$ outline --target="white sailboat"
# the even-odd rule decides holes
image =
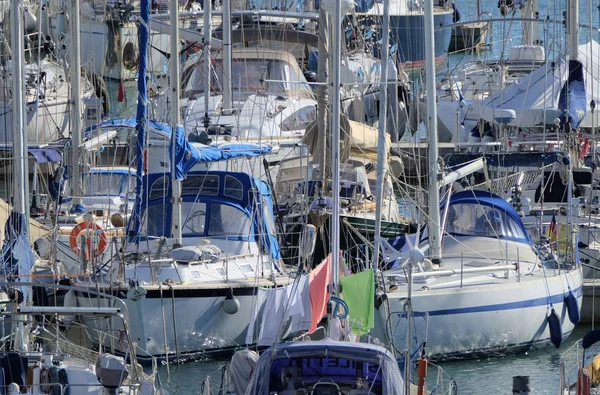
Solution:
[[[87,289],[76,291],[75,298],[79,306],[112,306],[114,298],[99,296],[92,291],[97,288],[122,300],[127,307],[132,324],[132,335],[137,341],[137,359],[148,361],[155,357],[168,359],[195,358],[211,353],[226,352],[246,344],[246,334],[252,311],[252,306],[258,287],[272,287],[293,281],[281,264],[278,243],[274,234],[273,209],[268,185],[243,172],[195,170],[192,163],[202,160],[209,161],[244,155],[255,156],[267,151],[267,147],[256,147],[254,151],[247,145],[243,145],[244,152],[238,152],[235,145],[209,146],[188,143],[179,120],[179,88],[172,91],[171,127],[161,126],[162,139],[149,138],[146,133],[147,122],[145,60],[143,56],[138,84],[140,96],[138,101],[136,155],[137,174],[136,191],[137,199],[128,228],[129,244],[112,261],[112,270],[89,281],[78,281],[78,285]],[[100,344],[100,335],[110,328],[120,330],[119,323],[112,320],[96,320],[84,318],[92,342]],[[177,12],[173,12],[171,21],[173,49],[178,46],[177,29]],[[171,69],[174,86],[179,86],[178,59],[173,56]],[[140,34],[140,47],[147,48],[148,28],[142,23]],[[149,1],[142,3],[142,19],[149,19]],[[162,317],[150,320],[146,317]]]
[[[527,348],[535,344],[552,341],[558,348],[563,337],[570,333],[579,319],[582,296],[582,272],[574,251],[564,260],[560,260],[542,246],[533,244],[518,213],[505,200],[488,192],[466,191],[451,194],[439,210],[439,187],[483,167],[481,162],[470,165],[468,170],[460,169],[452,175],[443,176],[441,185],[438,179],[437,122],[435,99],[428,94],[430,183],[428,228],[412,243],[409,239],[409,255],[399,253],[383,241],[385,259],[390,263],[398,260],[398,267],[383,271],[384,282],[379,285],[384,306],[379,308],[379,320],[375,330],[381,340],[394,343],[405,342],[409,329],[406,318],[411,312],[424,318],[412,341],[411,350],[426,348],[428,355],[439,359],[467,356]],[[427,65],[427,90],[435,93],[435,79],[433,63],[430,55]],[[432,45],[433,29],[431,15],[425,20],[429,26],[428,45]],[[410,288],[413,294],[407,299]]]

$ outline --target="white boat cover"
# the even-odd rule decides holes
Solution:
[[[505,122],[512,126],[528,127],[554,124],[563,112],[559,103],[561,91],[569,76],[569,64],[563,56],[557,60],[548,62],[536,70],[510,85],[503,90],[478,103],[474,102],[470,109],[473,113],[469,114],[468,118],[476,117],[484,119],[489,122]],[[600,46],[595,40],[581,45],[578,50],[578,59],[583,67],[583,75],[585,98],[581,97],[582,108],[574,109],[581,118],[579,126],[587,128],[600,125],[599,111],[591,111],[590,102],[600,103]],[[580,91],[576,94],[584,94]]]

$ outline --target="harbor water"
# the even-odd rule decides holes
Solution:
[[[558,350],[552,345],[523,353],[512,355],[498,355],[486,358],[439,363],[445,374],[445,392],[447,394],[449,379],[453,378],[457,384],[458,394],[492,394],[505,395],[512,394],[512,376],[530,376],[530,382],[531,394],[558,394],[561,353],[566,353],[570,355],[575,342],[583,337],[592,327],[581,324],[561,346]],[[167,389],[171,394],[200,394],[201,384],[209,375],[212,390],[216,394],[221,386],[223,367],[229,364],[229,358],[222,357],[217,359],[208,359],[195,362],[189,362],[178,365],[172,362],[168,365],[162,364],[158,370],[163,388]],[[428,388],[431,392],[436,387],[437,369],[430,365],[427,383]],[[600,343],[587,350],[586,355],[592,357],[600,352]]]

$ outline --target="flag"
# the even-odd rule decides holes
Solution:
[[[556,248],[556,244],[558,240],[558,232],[555,215],[553,215],[550,225],[548,229],[548,237],[550,241],[551,245],[551,247],[554,251]]]
[[[375,292],[374,283],[374,273],[373,268],[360,273],[347,276],[340,279],[342,290],[343,298],[348,307],[351,325],[353,332],[358,335],[363,335],[368,333],[374,326],[374,296]]]
[[[327,288],[331,281],[331,254],[329,254],[325,260],[309,273],[309,290],[311,310],[311,327],[308,333],[313,333],[317,328],[317,326],[320,321],[327,313],[327,305],[330,297]]]

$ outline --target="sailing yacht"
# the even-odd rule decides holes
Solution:
[[[407,361],[414,353],[424,349],[431,358],[446,359],[525,349],[534,345],[551,342],[558,348],[563,338],[569,335],[579,321],[582,298],[582,271],[577,254],[577,245],[571,245],[567,254],[558,256],[546,239],[533,239],[516,209],[504,199],[487,191],[469,190],[455,192],[451,186],[444,202],[439,204],[439,188],[481,170],[486,174],[486,164],[481,158],[447,175],[439,171],[436,104],[433,96],[428,94],[429,136],[429,206],[427,226],[412,239],[407,238],[406,251],[399,252],[383,239],[384,256],[390,268],[383,270],[379,286],[380,304],[376,332],[381,340],[394,343],[411,339]],[[572,186],[573,162],[568,152],[560,153],[568,184]],[[435,92],[434,66],[430,61],[427,70],[427,91]],[[408,322],[413,315],[421,318]],[[566,196],[571,201],[570,191]]]
[[[273,287],[289,283],[292,279],[281,262],[278,242],[274,232],[273,205],[268,184],[245,173],[228,170],[207,171],[206,164],[238,157],[254,157],[269,151],[271,147],[242,144],[205,145],[188,141],[179,119],[179,89],[174,90],[172,98],[171,126],[159,126],[145,119],[147,111],[145,68],[146,58],[140,59],[139,97],[135,128],[136,200],[126,231],[128,239],[111,263],[113,269],[86,280],[78,280],[77,285],[85,290],[75,291],[73,300],[80,306],[111,306],[118,301],[125,303],[132,324],[131,332],[137,343],[135,350],[121,349],[121,353],[134,352],[140,360],[197,358],[211,353],[226,352],[246,344],[246,335],[258,286]],[[83,317],[84,322],[90,325],[88,333],[95,344],[101,344],[101,334],[112,328],[115,338],[122,327],[114,320],[96,320]],[[178,58],[172,57],[172,82],[179,88]],[[148,46],[147,24],[140,24],[140,48]],[[173,12],[172,47],[178,45],[177,12]],[[141,8],[143,21],[149,20],[149,1],[143,1]],[[146,130],[149,125],[155,126],[152,133]],[[103,290],[99,296],[96,289]]]
[[[577,322],[571,322],[572,314],[579,316],[582,299],[582,272],[573,252],[571,261],[562,262],[549,248],[534,244],[517,211],[501,197],[482,191],[462,191],[454,194],[441,210],[448,212],[444,231],[441,264],[435,264],[427,259],[412,270],[411,279],[406,279],[403,266],[382,272],[386,280],[386,288],[382,289],[386,306],[379,309],[380,326],[379,339],[396,342],[406,339],[406,296],[409,285],[413,287],[411,302],[411,310],[426,318],[421,324],[414,347],[427,347],[427,353],[431,358],[444,359],[526,349],[536,344],[550,341],[552,336],[567,337]],[[425,232],[416,247],[427,256],[429,245],[427,232]],[[555,313],[561,325],[558,329],[551,327],[548,317]],[[567,302],[567,297],[577,303]]]

